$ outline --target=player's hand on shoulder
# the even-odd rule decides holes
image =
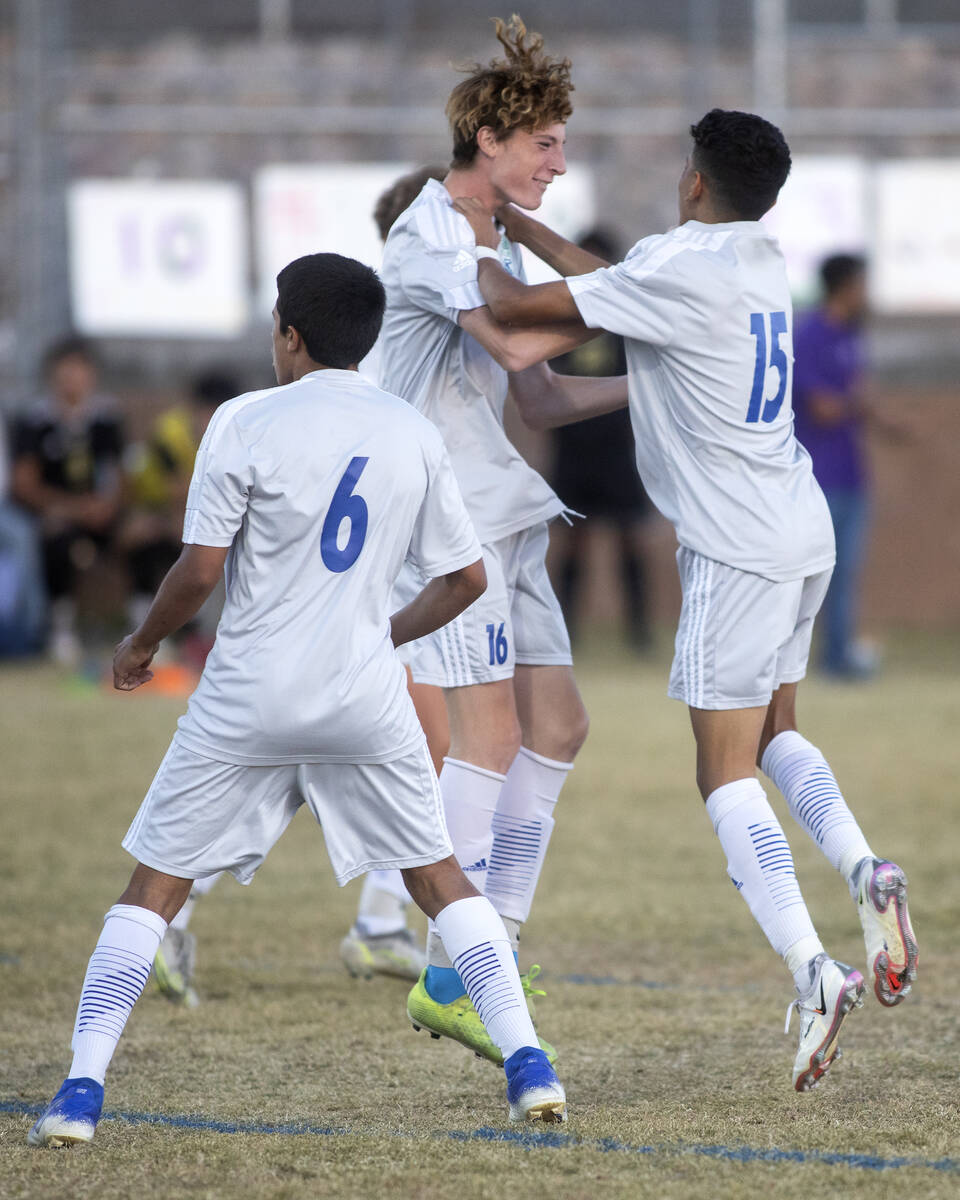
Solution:
[[[487,246],[493,249],[497,249],[499,240],[493,219],[477,199],[470,197],[460,197],[453,200],[453,207],[467,219],[473,230],[478,246]]]
[[[153,672],[148,668],[158,647],[144,648],[135,644],[133,633],[122,640],[116,648],[113,661],[114,688],[118,690],[133,690],[153,678]]]

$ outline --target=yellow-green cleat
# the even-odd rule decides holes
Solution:
[[[408,995],[406,1011],[415,1031],[425,1029],[434,1038],[447,1037],[459,1042],[481,1057],[499,1066],[503,1065],[502,1054],[487,1032],[468,995],[464,995],[449,1003],[443,1004],[433,999],[425,988],[425,969]],[[558,1057],[556,1049],[543,1039],[538,1037],[540,1047],[552,1065]]]

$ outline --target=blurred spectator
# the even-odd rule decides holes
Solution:
[[[124,519],[119,539],[120,548],[125,555],[132,586],[129,617],[134,626],[139,625],[164,577],[179,555],[187,496],[200,440],[219,405],[241,393],[235,379],[225,372],[211,371],[198,377],[192,384],[189,404],[174,406],[159,415],[146,443],[137,449],[130,467],[130,508]]]
[[[797,320],[794,338],[794,405],[797,437],[811,454],[814,472],[825,494],[833,518],[837,547],[836,566],[822,611],[821,667],[837,677],[858,678],[867,676],[876,668],[876,654],[856,638],[860,572],[866,547],[869,518],[869,482],[865,448],[865,428],[870,424],[890,434],[901,434],[899,428],[872,411],[864,385],[864,348],[863,327],[867,312],[866,261],[859,255],[837,254],[824,259],[820,269],[823,296],[820,306]]]
[[[5,424],[0,419],[0,657],[32,653],[41,649],[46,620],[46,597],[43,585],[39,551],[33,521],[9,498],[10,466]]]
[[[637,473],[629,413],[626,409],[557,429],[556,434],[556,459],[552,484],[564,502],[587,517],[615,527],[629,642],[640,653],[649,649],[651,638],[648,607],[648,585],[640,529],[651,508]],[[578,602],[589,524],[577,521],[561,535],[556,561],[557,593],[572,638],[578,627]],[[613,376],[627,373],[623,338],[605,331],[597,338],[550,363],[557,373],[584,376]],[[612,263],[621,257],[613,236],[600,228],[585,235],[579,245]]]
[[[76,601],[79,582],[107,547],[120,508],[123,432],[113,401],[98,392],[99,366],[93,347],[86,340],[73,336],[54,345],[46,354],[44,364],[46,391],[13,425],[12,496],[37,517],[51,620],[49,648],[55,660],[65,664],[75,663],[81,650],[76,627]]]

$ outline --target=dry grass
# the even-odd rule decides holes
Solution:
[[[809,1195],[952,1197],[960,1192],[957,1094],[960,975],[954,951],[958,892],[954,838],[960,692],[949,665],[957,644],[918,640],[903,644],[880,682],[860,688],[805,685],[806,732],[825,749],[876,848],[901,860],[912,880],[912,913],[921,939],[921,979],[914,995],[897,1011],[882,1010],[872,999],[847,1025],[846,1056],[822,1091],[798,1097],[788,1081],[794,1043],[781,1035],[790,982],[726,879],[723,860],[691,784],[691,741],[684,712],[664,697],[665,664],[636,666],[600,645],[587,654],[579,676],[594,721],[590,741],[560,803],[557,828],[523,957],[543,962],[549,995],[539,1009],[544,1034],[559,1046],[572,1121],[545,1141],[494,1140],[506,1127],[501,1075],[453,1045],[415,1036],[404,1021],[402,983],[352,983],[337,963],[337,944],[351,918],[357,890],[334,887],[317,830],[301,815],[249,890],[226,881],[196,912],[202,1007],[183,1013],[148,991],[134,1013],[108,1079],[108,1110],[300,1130],[264,1133],[105,1119],[93,1146],[60,1153],[32,1151],[23,1144],[30,1109],[50,1097],[69,1063],[68,1043],[79,984],[103,913],[122,888],[130,863],[118,844],[168,740],[180,705],[168,700],[70,689],[49,669],[5,669],[0,707],[5,832],[0,850],[0,1196],[128,1198],[152,1190],[167,1197],[378,1196],[469,1199],[494,1194],[682,1198]],[[840,879],[786,820],[811,912],[831,953],[859,963],[862,952],[856,917]],[[877,1168],[901,1157],[918,1165]]]

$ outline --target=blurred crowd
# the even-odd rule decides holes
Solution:
[[[192,381],[188,402],[162,411],[142,442],[129,443],[118,403],[100,388],[100,365],[95,347],[83,338],[69,337],[50,347],[44,359],[41,393],[0,428],[0,656],[46,653],[62,665],[77,666],[83,652],[80,615],[89,609],[103,617],[113,606],[124,623],[138,623],[163,577],[179,554],[182,523],[195,456],[204,430],[218,405],[244,390],[226,373],[210,372]]]
[[[41,392],[0,427],[0,658],[45,653],[64,666],[78,666],[83,654],[82,615],[92,613],[126,627],[139,625],[164,575],[179,555],[181,530],[196,452],[215,409],[245,389],[227,371],[211,370],[192,380],[187,400],[161,411],[141,441],[128,442],[118,402],[100,388],[101,365],[93,343],[71,336],[49,347],[43,362]],[[876,413],[864,385],[863,324],[866,313],[866,263],[860,256],[837,254],[821,264],[822,303],[796,320],[794,396],[797,434],[810,453],[833,516],[838,548],[837,566],[822,617],[820,665],[827,673],[852,679],[869,675],[877,663],[857,633],[859,577],[866,545],[870,506],[864,435],[869,426],[899,441],[904,433]],[[643,654],[652,641],[642,528],[651,510],[635,470],[629,416],[625,410],[557,431],[552,484],[571,507],[590,518],[558,533],[554,565],[557,591],[572,633],[578,630],[589,533],[595,522],[615,530],[626,643]],[[552,365],[565,374],[599,375],[623,373],[622,340],[605,334]],[[427,178],[442,174],[441,168],[425,168],[401,179],[382,196],[375,214],[383,235]],[[183,657],[198,667],[211,640],[209,622],[200,621],[184,638]],[[583,243],[612,261],[619,256],[611,235],[597,229]]]

